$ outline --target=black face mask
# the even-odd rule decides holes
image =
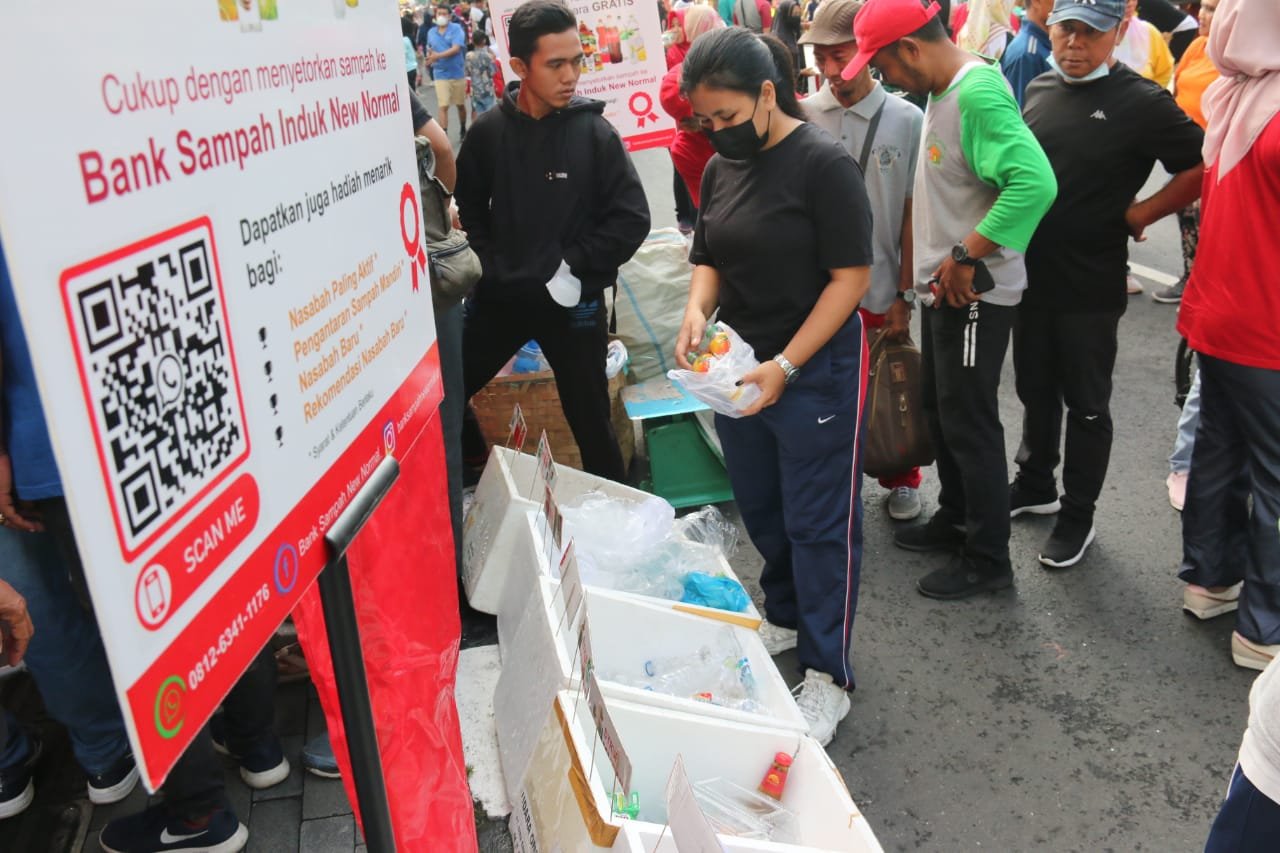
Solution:
[[[756,104],[750,117],[745,122],[715,131],[704,131],[716,152],[727,159],[738,160],[751,159],[760,151],[768,139],[771,112],[767,121],[766,132],[762,135],[755,134],[754,117],[758,108],[759,96],[757,96]]]

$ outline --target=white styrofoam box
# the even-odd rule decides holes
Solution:
[[[817,742],[803,735],[609,698],[608,709],[633,768],[632,790],[639,793],[641,820],[629,821],[611,816],[612,768],[595,741],[594,726],[584,700],[575,704],[575,694],[564,690],[556,697],[556,711],[547,722],[520,787],[515,810],[538,835],[539,849],[592,850],[640,850],[651,853],[666,819],[665,786],[677,755],[682,756],[690,779],[722,778],[753,791],[777,752],[796,753],[781,803],[796,816],[800,835],[798,844],[719,837],[726,851],[768,851],[798,853],[802,850],[879,853],[882,849],[863,816],[850,797],[841,776]],[[566,748],[556,751],[555,736],[568,737]]]
[[[480,611],[496,615],[517,547],[518,530],[527,515],[541,511],[545,489],[537,472],[536,457],[494,445],[464,523],[463,536],[463,583],[470,605]],[[636,489],[561,465],[556,465],[557,476],[554,490],[557,501],[563,504],[587,492],[595,491],[633,502],[643,501],[653,496]]]
[[[583,607],[588,614],[591,648],[602,691],[608,697],[797,732],[807,732],[808,725],[756,631],[679,612],[637,597],[587,587]],[[501,653],[503,669],[494,696],[494,711],[501,758],[509,796],[514,799],[539,730],[557,689],[579,690],[580,675],[577,657],[577,621],[565,617],[558,582],[539,577],[531,588],[508,590],[525,602],[518,625],[506,633]],[[733,630],[751,667],[764,711],[754,713],[620,684],[603,677],[612,672],[641,672],[646,659],[688,654],[712,642],[719,631]],[[503,613],[508,615],[515,608],[504,606]]]

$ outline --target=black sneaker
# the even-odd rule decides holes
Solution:
[[[927,523],[897,529],[894,534],[894,544],[906,550],[919,552],[948,551],[957,549],[965,543],[965,533],[961,526],[950,523],[939,513],[935,513]]]
[[[131,751],[127,751],[107,770],[100,774],[90,775],[87,783],[89,800],[96,805],[104,805],[116,803],[124,799],[133,791],[139,779],[139,771]]]
[[[1081,520],[1061,516],[1057,521],[1052,532],[1039,554],[1039,561],[1046,566],[1054,568],[1066,568],[1074,565],[1082,559],[1087,548],[1094,540],[1096,532],[1091,520]]]
[[[33,770],[42,753],[42,744],[38,737],[28,733],[27,738],[30,745],[29,755],[24,761],[13,767],[0,769],[0,820],[15,816],[26,810],[33,801],[35,792],[33,777]]]
[[[981,571],[967,558],[957,555],[945,567],[932,572],[919,580],[917,584],[918,592],[927,597],[942,600],[953,600],[965,598],[984,592],[1001,590],[1011,587],[1013,583],[1013,573],[1009,568],[995,574]]]
[[[1181,301],[1187,280],[1186,276],[1182,276],[1178,281],[1171,285],[1154,292],[1152,296],[1153,301],[1164,304],[1177,304]]]
[[[248,831],[229,810],[219,810],[211,814],[202,827],[169,815],[162,805],[154,805],[140,812],[110,821],[102,830],[99,842],[105,853],[238,853],[247,843]]]
[[[1038,493],[1028,489],[1021,477],[1016,477],[1009,489],[1010,517],[1015,518],[1022,514],[1050,515],[1058,512],[1062,507],[1056,490]]]

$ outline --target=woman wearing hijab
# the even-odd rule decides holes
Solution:
[[[680,93],[682,61],[670,67],[660,86],[660,102],[664,110],[676,120],[677,130],[669,149],[676,174],[676,182],[673,189],[677,202],[678,223],[682,232],[691,234],[700,206],[700,191],[703,172],[714,151],[709,141],[692,115],[689,101]],[[695,40],[709,32],[723,28],[725,24],[715,8],[705,5],[696,5],[684,11],[682,17],[681,38],[685,38],[679,54],[682,60]],[[688,207],[682,207],[681,194],[688,199]],[[668,49],[668,63],[673,55]]]
[[[1280,20],[1272,0],[1223,0],[1217,8],[1207,52],[1223,75],[1206,89],[1202,104],[1208,122],[1203,155],[1206,167],[1201,207],[1201,234],[1196,261],[1179,310],[1178,329],[1199,356],[1202,408],[1183,516],[1184,557],[1179,577],[1187,583],[1183,602],[1217,599],[1216,615],[1237,611],[1230,647],[1236,665],[1261,670],[1280,652],[1280,370],[1280,290],[1274,285],[1280,262],[1280,241],[1275,240],[1275,224],[1280,218],[1280,119]],[[1251,767],[1260,768],[1259,758],[1242,749],[1242,771],[1272,802],[1280,799],[1280,696],[1265,707],[1255,704],[1249,728],[1261,727],[1253,745],[1272,744],[1268,772],[1260,778]]]
[[[962,49],[998,60],[1013,37],[1011,18],[1014,4],[1013,0],[972,0],[967,5],[968,13],[958,31],[957,42]]]
[[[1121,24],[1120,38],[1114,50],[1114,58],[1163,88],[1169,85],[1174,69],[1174,59],[1164,37],[1154,25],[1137,16],[1138,0],[1127,0],[1124,19]]]

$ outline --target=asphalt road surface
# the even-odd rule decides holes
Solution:
[[[1247,695],[1254,673],[1234,667],[1230,657],[1231,615],[1203,624],[1180,611],[1180,515],[1170,508],[1164,483],[1178,412],[1173,403],[1174,306],[1155,304],[1148,294],[1181,273],[1180,240],[1172,217],[1149,229],[1147,242],[1132,245],[1131,258],[1148,293],[1131,298],[1122,323],[1112,406],[1116,432],[1111,465],[1096,517],[1098,536],[1083,562],[1070,570],[1046,571],[1035,558],[1053,519],[1014,520],[1012,543],[1016,588],[962,602],[933,602],[914,591],[915,581],[946,558],[896,549],[880,485],[864,480],[865,549],[853,652],[858,684],[851,712],[828,749],[886,850],[1201,850],[1231,772],[1247,715]],[[665,151],[638,153],[636,160],[650,194],[655,225],[674,225]],[[1001,408],[1010,463],[1022,424],[1009,357],[1001,388]],[[760,557],[747,545],[734,562],[743,579],[759,577]],[[923,488],[926,517],[936,506],[937,479],[929,468]],[[800,680],[792,652],[778,659],[787,678]],[[1166,178],[1157,169],[1147,193]]]

